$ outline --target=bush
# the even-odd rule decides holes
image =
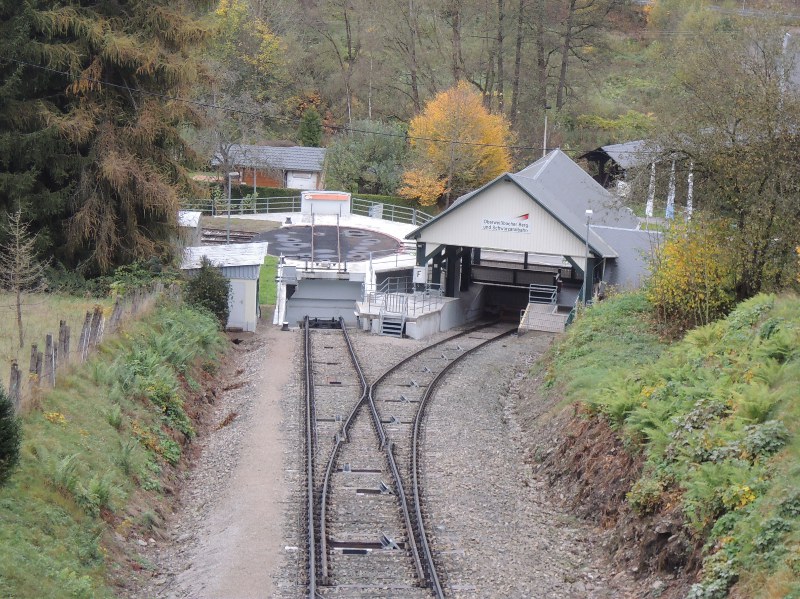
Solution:
[[[186,292],[186,301],[191,306],[209,311],[217,318],[223,327],[227,324],[229,312],[230,283],[219,270],[214,267],[208,259],[204,258],[199,273],[188,281]]]
[[[16,416],[12,402],[3,389],[0,386],[0,485],[2,485],[9,477],[19,459],[19,452],[21,440],[21,429],[19,420]]]
[[[651,265],[652,275],[647,288],[648,298],[654,306],[660,322],[679,331],[710,323],[727,314],[734,304],[733,279],[733,270],[730,260],[730,250],[723,230],[712,224],[696,220],[687,223],[675,223],[667,234]]]

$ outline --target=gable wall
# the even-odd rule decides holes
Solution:
[[[443,244],[497,249],[563,256],[583,256],[585,252],[584,243],[534,201],[513,182],[499,181],[423,230],[420,240],[430,244]],[[483,219],[514,221],[517,216],[529,213],[528,223],[531,233],[487,230],[483,228]]]

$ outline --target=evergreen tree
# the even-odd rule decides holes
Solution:
[[[301,145],[308,147],[320,147],[322,138],[322,122],[320,113],[312,106],[303,112],[299,129],[299,136]]]
[[[15,414],[14,408],[10,399],[0,385],[0,486],[6,481],[19,460],[19,451],[21,440],[21,429],[19,420]]]
[[[43,239],[53,245],[66,241],[66,256],[74,263],[86,261],[95,269],[106,272],[114,265],[168,252],[170,235],[176,224],[178,192],[192,185],[182,164],[194,157],[178,132],[183,123],[198,121],[190,105],[169,98],[186,94],[202,75],[196,51],[208,36],[205,28],[192,12],[198,6],[191,1],[139,0],[125,3],[59,4],[28,0],[14,6],[4,3],[0,33],[2,54],[23,62],[0,61],[0,124],[5,132],[0,139],[0,205],[10,206],[34,204],[34,226],[49,226],[49,235]],[[57,223],[67,221],[62,230]],[[45,200],[37,203],[36,194]]]
[[[188,280],[186,291],[186,302],[191,306],[209,311],[218,319],[222,327],[226,326],[229,314],[230,281],[208,259],[204,257],[198,274]]]

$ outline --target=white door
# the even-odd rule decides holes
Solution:
[[[240,280],[231,280],[231,296],[229,305],[230,309],[228,324],[228,328],[239,329],[246,329],[247,317],[245,308],[246,304],[246,295],[247,287],[245,282]]]

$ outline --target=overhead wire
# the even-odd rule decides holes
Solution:
[[[300,119],[245,110],[202,101],[180,97],[109,82],[85,75],[76,76],[72,73],[7,56],[0,55],[0,60],[6,61],[68,77],[74,82],[83,81],[123,90],[130,93],[136,93],[161,99],[167,101],[178,102],[200,107],[235,114],[245,115],[265,119],[279,120],[299,125]],[[419,136],[415,136],[399,133],[373,131],[340,125],[324,125],[329,129],[340,132],[365,134],[401,138],[408,140],[479,147],[502,148],[512,150],[521,150],[542,151],[542,146],[531,146],[494,144],[461,140]]]

